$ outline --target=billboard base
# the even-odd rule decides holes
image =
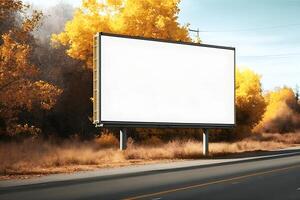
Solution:
[[[209,154],[209,136],[208,129],[203,129],[203,154],[204,156],[208,156]]]
[[[127,147],[127,130],[126,128],[122,128],[121,130],[120,128],[120,150],[125,150]]]

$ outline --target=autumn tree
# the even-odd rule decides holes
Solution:
[[[0,0],[0,35],[1,35],[9,30],[17,24],[16,17],[17,14],[16,13],[24,8],[24,6],[20,0],[13,0],[15,1],[7,0]],[[0,44],[2,43],[0,40]]]
[[[54,34],[52,38],[54,42],[61,44],[68,47],[67,54],[72,57],[86,62],[88,68],[92,68],[92,56],[93,36],[98,32],[105,32],[122,34],[126,35],[147,37],[181,41],[191,41],[188,32],[187,26],[182,26],[177,22],[179,10],[178,5],[180,0],[146,0],[142,1],[138,0],[110,0],[106,1],[88,0],[83,0],[81,8],[77,9],[72,20],[66,23],[64,32],[58,34]]]
[[[273,91],[269,91],[265,96],[266,104],[267,102],[266,112],[264,113],[262,121],[255,127],[254,132],[266,132],[279,133],[292,132],[300,128],[300,105],[296,99],[296,95],[292,89],[287,87],[278,88]]]
[[[20,25],[15,25],[1,35],[2,42],[0,46],[0,120],[1,134],[9,134],[13,135],[17,132],[28,131],[33,131],[36,129],[27,125],[26,122],[20,122],[18,117],[20,112],[27,110],[28,111],[38,107],[45,110],[48,110],[52,108],[56,102],[57,98],[60,94],[62,90],[51,84],[39,79],[39,70],[35,65],[31,63],[31,57],[32,49],[30,45],[30,41],[32,38],[31,33],[37,26],[42,15],[40,12],[34,11],[31,16],[22,15],[26,7],[20,1],[14,0],[1,0],[1,21],[11,17],[11,16],[20,17],[21,21]]]
[[[237,69],[236,72],[236,111],[237,129],[235,130],[236,134],[241,135],[245,134],[250,133],[253,128],[258,124],[262,117],[265,111],[265,106],[266,106],[264,98],[262,93],[262,89],[259,75],[249,69]]]

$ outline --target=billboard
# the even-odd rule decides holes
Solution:
[[[182,42],[176,42],[103,33],[99,33],[95,38],[94,49],[94,123],[101,126],[114,127],[193,127],[211,128],[233,127],[235,123],[235,48]]]

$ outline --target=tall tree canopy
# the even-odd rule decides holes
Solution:
[[[178,22],[179,4],[180,0],[146,0],[142,1],[138,0],[110,0],[106,1],[88,0],[83,0],[81,8],[77,9],[72,20],[66,23],[64,32],[58,34],[54,34],[52,38],[54,42],[59,43],[68,47],[67,52],[69,56],[86,62],[87,65],[90,69],[92,65],[92,54],[93,36],[98,32],[108,32],[134,36],[138,36],[183,41],[191,41],[188,32],[187,26],[181,26]]]
[[[36,11],[35,10],[31,16],[21,15],[17,15],[22,13],[26,7],[20,1],[14,0],[1,0],[1,8],[0,15],[1,21],[5,20],[8,18],[14,22],[13,25],[6,25],[6,32],[1,33],[0,58],[0,126],[2,134],[15,133],[15,128],[21,126],[18,121],[18,114],[25,110],[29,111],[37,107],[44,109],[48,109],[52,108],[61,92],[61,90],[55,86],[51,84],[39,79],[39,70],[35,65],[31,63],[31,56],[32,52],[31,43],[32,38],[31,33],[37,26],[42,14]],[[18,26],[17,20],[21,20]],[[0,26],[4,25],[2,22]],[[24,128],[28,127],[27,124]]]

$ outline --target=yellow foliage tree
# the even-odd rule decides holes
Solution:
[[[34,12],[30,18],[25,18],[21,26],[19,27],[14,27],[6,33],[1,35],[0,56],[0,124],[1,132],[5,134],[13,134],[17,127],[20,128],[16,123],[18,117],[18,113],[23,110],[31,110],[34,106],[38,106],[43,109],[50,109],[55,103],[58,96],[61,92],[61,90],[55,86],[41,80],[38,80],[38,76],[39,70],[30,61],[31,48],[29,44],[30,37],[30,33],[36,26],[41,16],[40,12]],[[19,5],[19,1],[10,0],[6,0],[6,8],[14,12],[21,11],[24,7]],[[5,14],[10,15],[10,12],[1,12],[1,18],[5,19]],[[18,5],[18,7],[11,8],[9,5],[14,6]],[[29,126],[26,124],[25,129]]]
[[[251,132],[252,128],[257,125],[261,119],[264,113],[266,104],[263,96],[261,87],[260,76],[249,69],[236,69],[236,99],[237,117],[236,115],[237,123],[237,128],[235,132],[240,135],[246,134]]]
[[[66,23],[64,32],[52,36],[53,41],[68,47],[67,54],[73,58],[82,60],[87,63],[88,68],[92,68],[92,54],[93,36],[98,32],[102,32],[115,33],[134,36],[139,36],[180,41],[191,41],[188,32],[187,26],[181,26],[177,21],[179,10],[178,5],[180,1],[178,0],[114,0],[102,1],[92,0],[83,0],[81,8],[77,9],[72,20]]]
[[[295,94],[291,88],[283,87],[285,88],[277,88],[276,90],[268,92],[265,96],[266,104],[267,102],[266,112],[264,113],[262,121],[255,127],[254,132],[279,132],[281,133],[286,132],[290,132],[300,128],[300,106],[298,102]]]
[[[9,0],[0,0],[0,19],[4,19],[13,11],[17,11],[23,8],[23,6],[24,6],[20,0],[13,0],[15,1]]]

